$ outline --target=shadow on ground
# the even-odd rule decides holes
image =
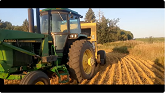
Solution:
[[[105,71],[108,66],[111,65],[112,67],[112,64],[117,64],[119,60],[120,62],[121,60],[121,59],[130,54],[129,53],[129,52],[127,47],[125,46],[121,46],[119,47],[114,47],[111,52],[105,50],[106,54],[106,64],[102,66],[101,65],[97,65],[95,72],[96,75],[97,72],[101,72],[101,73]]]
[[[164,83],[164,65],[160,64],[159,60],[160,62],[160,59],[155,59],[153,63],[155,64],[152,64],[152,68],[151,68],[153,73],[155,74],[154,83],[154,84],[159,85],[164,85],[165,81]],[[163,58],[163,60],[164,60],[164,59]],[[158,78],[159,78],[159,79],[158,80]]]

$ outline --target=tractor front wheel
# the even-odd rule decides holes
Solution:
[[[20,85],[50,85],[50,81],[49,78],[44,72],[40,71],[33,71],[29,73],[20,81]]]
[[[69,50],[69,70],[71,78],[75,79],[76,80],[79,82],[80,82],[84,79],[91,79],[93,77],[95,68],[95,55],[92,45],[89,41],[83,40],[78,40],[72,43],[74,44],[70,46],[72,47]]]

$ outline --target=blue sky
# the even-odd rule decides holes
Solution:
[[[122,29],[129,31],[131,31],[134,35],[135,38],[140,38],[152,36],[155,37],[163,37],[165,36],[164,25],[165,27],[164,21],[165,23],[165,17],[164,19],[165,13],[164,15],[165,10],[162,8],[100,8],[100,11],[102,11],[105,17],[110,19],[119,18],[120,18],[120,23],[119,21],[118,26]],[[27,18],[28,18],[28,12],[27,8],[1,8],[0,11],[0,19],[3,21],[8,21],[12,23],[14,25],[22,25],[23,21]],[[69,8],[71,9],[75,11],[76,11],[84,17],[80,20],[84,20],[86,12],[88,11],[88,8]],[[97,19],[99,8],[92,8],[95,14]],[[34,16],[35,14],[35,8],[33,8],[34,10]],[[34,24],[36,24],[36,18],[35,20],[34,18],[35,22]]]

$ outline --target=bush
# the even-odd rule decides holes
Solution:
[[[154,39],[152,36],[150,36],[148,41],[149,43],[153,43]]]
[[[114,53],[115,52],[126,53],[129,53],[127,46],[123,46],[119,47],[115,47],[112,49]]]
[[[164,56],[162,57],[156,58],[154,62],[156,62],[154,63],[164,68]]]

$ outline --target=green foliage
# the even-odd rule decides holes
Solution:
[[[164,68],[164,56],[157,58],[154,60],[155,64],[156,64]]]
[[[133,48],[134,46],[139,44],[139,42],[129,41],[116,41],[118,42],[105,43],[104,42],[103,46],[107,46],[116,47],[127,46],[129,48]]]
[[[5,21],[0,20],[0,28],[5,29],[13,30],[14,29],[11,23],[7,21],[3,22]]]
[[[94,22],[96,21],[95,17],[96,18],[94,13],[92,9],[90,7],[86,14],[85,18],[85,22],[92,22],[90,21]]]
[[[22,31],[22,26],[12,26],[14,27],[13,31],[14,30]]]
[[[98,43],[102,44],[105,43],[118,41],[122,41],[129,40],[133,39],[133,34],[129,31],[127,31],[120,29],[118,25],[116,24],[119,22],[119,18],[115,19],[107,19],[103,16],[105,15],[102,15],[101,20],[99,23],[97,20],[97,27],[96,25],[97,33],[97,37]]]
[[[23,31],[28,32],[29,30],[29,24],[27,19],[26,18],[23,22],[22,26],[18,26],[17,24],[17,26],[13,26],[10,22],[6,21],[5,22],[1,20],[0,21],[0,28],[5,29],[12,30]],[[37,26],[34,26],[34,30],[36,33],[37,29]]]
[[[30,31],[29,30],[29,24],[27,19],[26,18],[23,22],[22,26],[22,30],[26,32]]]
[[[149,43],[153,43],[153,37],[151,35],[149,38]]]
[[[118,47],[114,47],[113,50],[112,48],[113,52],[125,53],[129,53],[127,46],[122,46]]]

